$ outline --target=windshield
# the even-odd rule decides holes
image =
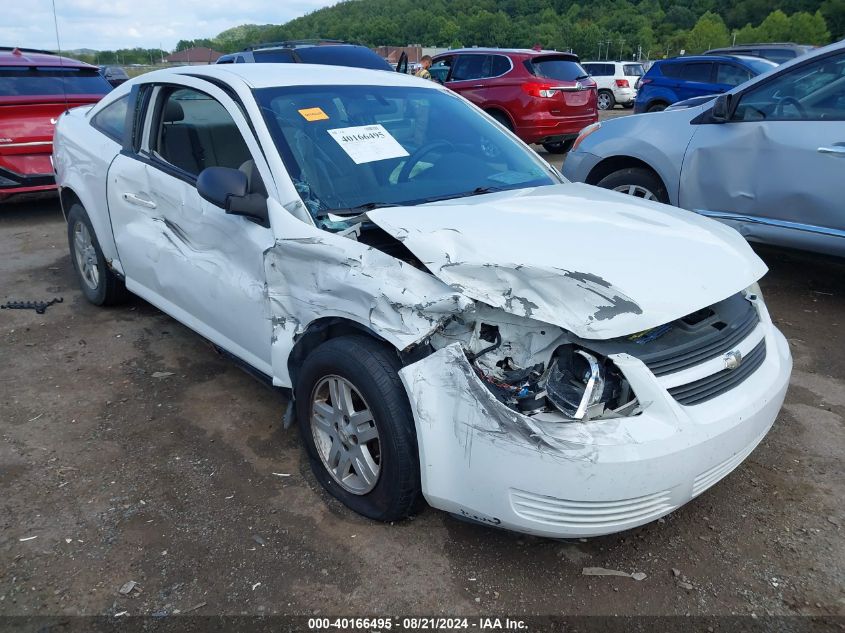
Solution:
[[[331,213],[352,215],[377,206],[409,205],[494,191],[552,184],[561,181],[546,163],[459,97],[443,90],[402,86],[330,86],[268,87],[254,92],[288,171],[310,212],[319,219]]]
[[[0,96],[39,96],[68,94],[103,95],[111,91],[112,87],[95,69],[79,68],[9,66],[0,66]]]

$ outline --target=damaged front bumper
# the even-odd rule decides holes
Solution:
[[[695,406],[682,406],[670,395],[665,380],[656,377],[640,360],[623,353],[610,357],[625,375],[642,405],[638,415],[583,423],[543,421],[541,416],[524,416],[497,401],[479,379],[457,342],[399,371],[414,413],[419,447],[423,494],[431,506],[483,523],[546,537],[586,537],[613,533],[647,523],[678,508],[731,472],[758,445],[773,423],[784,399],[791,369],[791,356],[784,336],[767,320],[761,325],[768,352],[762,364],[739,385],[717,397]]]

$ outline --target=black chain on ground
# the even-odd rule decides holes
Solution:
[[[11,300],[0,306],[0,309],[34,309],[39,314],[44,314],[49,306],[63,302],[63,297],[58,297],[48,301],[17,301]]]

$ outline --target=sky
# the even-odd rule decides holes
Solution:
[[[280,24],[319,8],[333,4],[338,0],[61,0],[55,0],[61,45],[64,50],[87,48],[99,50],[140,47],[173,50],[178,40],[211,37],[231,27],[249,23],[262,24],[271,23]],[[57,48],[51,0],[4,0],[0,20],[0,45],[50,49]]]

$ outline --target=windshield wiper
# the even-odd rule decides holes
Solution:
[[[385,208],[399,206],[395,203],[377,202],[368,202],[352,207],[321,210],[320,215],[323,216],[331,214],[333,215],[344,216],[348,215],[351,216],[358,215],[364,212],[380,208]]]
[[[423,199],[422,202],[426,203],[474,196],[501,191],[505,190],[501,187],[490,186],[486,187],[478,187],[471,191],[454,194],[450,194],[442,196],[437,196]]]

